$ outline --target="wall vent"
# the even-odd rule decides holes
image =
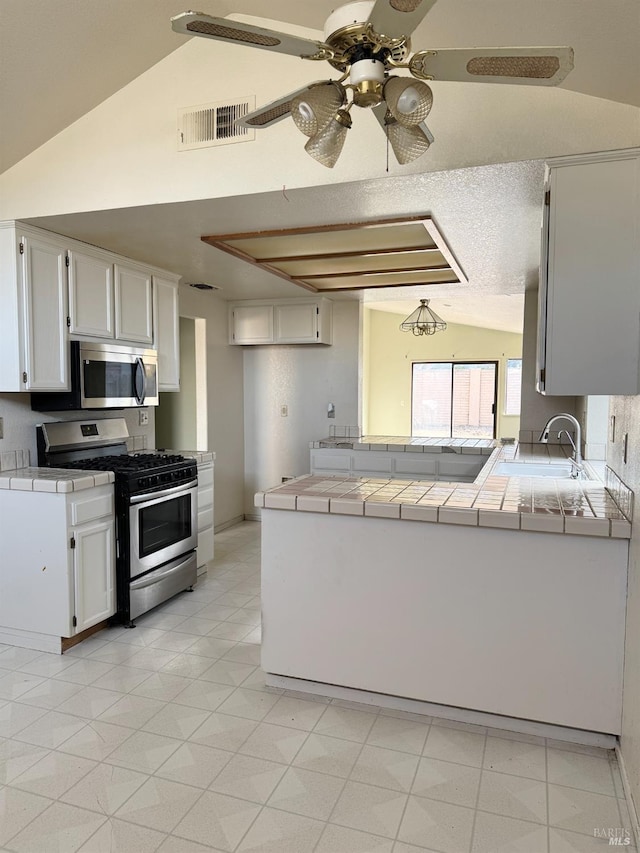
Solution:
[[[236,100],[220,102],[178,109],[178,131],[177,138],[179,151],[211,147],[253,140],[255,136],[255,130],[237,126],[235,122],[255,109],[255,95]]]

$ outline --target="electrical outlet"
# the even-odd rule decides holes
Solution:
[[[4,418],[0,417],[0,439],[3,439],[3,419]]]
[[[335,404],[331,402],[329,404],[328,402],[327,413],[327,417],[330,418],[335,419]]]
[[[139,412],[139,426],[145,426],[149,424],[149,415],[148,411],[140,409]]]
[[[286,405],[281,405],[280,409],[280,413],[281,417],[288,417],[288,406]]]

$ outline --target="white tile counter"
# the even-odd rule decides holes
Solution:
[[[26,467],[8,470],[0,472],[0,489],[23,491],[68,493],[75,492],[113,483],[115,478],[113,472],[95,471],[77,471],[70,469],[43,467]]]
[[[607,484],[597,479],[585,480],[500,476],[493,473],[498,463],[505,461],[541,464],[566,460],[564,448],[557,445],[536,445],[508,445],[491,449],[491,456],[473,483],[460,483],[363,477],[332,477],[324,475],[309,475],[292,480],[255,496],[255,506],[264,508],[419,521],[528,531],[571,534],[628,539],[631,534],[630,494],[618,480],[614,489],[608,475]]]
[[[162,448],[155,451],[156,453],[160,453],[172,455],[181,455],[188,458],[193,458],[197,464],[202,464],[208,462],[214,462],[216,458],[216,453],[214,452],[197,451],[191,450],[169,449]]]

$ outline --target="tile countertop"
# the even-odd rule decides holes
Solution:
[[[208,462],[215,462],[216,456],[215,452],[169,449],[162,448],[154,451],[148,451],[153,452],[174,455],[181,455],[189,458],[193,458],[199,465]]]
[[[95,471],[75,471],[70,469],[43,467],[25,467],[17,469],[4,471],[0,475],[0,489],[26,491],[67,493],[80,491],[102,485],[113,483],[115,478],[113,472]]]
[[[310,475],[300,477],[255,496],[257,507],[433,522],[474,526],[630,539],[631,524],[601,480],[580,480],[517,476],[498,476],[491,473],[499,462],[512,460],[524,463],[551,463],[566,458],[563,447],[550,445],[515,445],[496,447],[474,483],[439,482],[376,478],[347,478]]]
[[[455,453],[470,453],[489,456],[499,443],[491,439],[463,439],[393,436],[377,436],[369,435],[358,438],[353,438],[340,436],[330,437],[308,443],[311,449],[339,449],[407,452]]]

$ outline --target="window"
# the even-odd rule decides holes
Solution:
[[[505,400],[504,415],[520,416],[521,408],[522,363],[522,359],[508,359],[506,366]]]
[[[412,435],[419,436],[465,438],[495,438],[497,362],[462,363],[458,362],[419,362],[412,365]]]

